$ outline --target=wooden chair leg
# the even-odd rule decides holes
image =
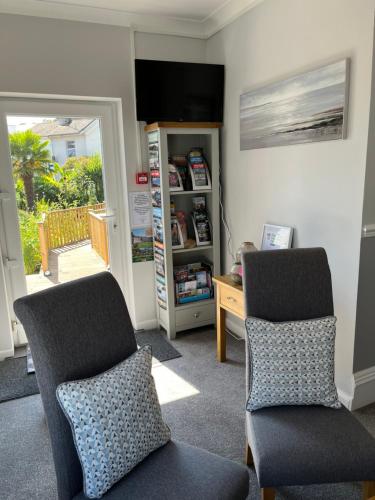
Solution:
[[[261,488],[261,500],[275,500],[276,496],[276,491],[272,488]]]
[[[252,466],[254,462],[253,463],[253,458],[252,453],[250,447],[246,441],[246,446],[245,461],[247,466]]]
[[[363,500],[369,500],[373,497],[375,497],[375,481],[366,481],[364,482],[363,483]]]

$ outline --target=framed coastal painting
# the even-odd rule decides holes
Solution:
[[[349,78],[349,59],[344,59],[339,61],[299,75],[245,93],[240,96],[240,150],[247,150],[293,144],[340,139],[344,139],[346,134],[346,122]]]

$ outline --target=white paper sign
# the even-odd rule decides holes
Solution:
[[[131,219],[131,223],[132,227],[147,227],[152,225],[152,216],[151,193],[149,192],[130,192],[129,195],[130,203]]]

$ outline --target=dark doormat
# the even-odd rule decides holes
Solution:
[[[0,402],[2,402],[27,396],[39,393],[38,387],[35,374],[27,374],[27,357],[23,357],[6,359],[0,363]]]
[[[11,400],[39,393],[39,392],[30,351],[28,349],[27,356],[16,358],[9,358],[0,363],[0,402]],[[140,346],[147,344],[152,346],[153,357],[161,362],[180,357],[181,355],[166,338],[165,334],[159,330],[148,330],[144,331],[135,332],[137,343]]]
[[[157,329],[153,330],[135,331],[137,343],[140,347],[147,344],[151,345],[152,349],[152,354],[154,358],[161,362],[170,360],[176,358],[181,357],[181,355],[173,346],[167,339],[165,333]]]

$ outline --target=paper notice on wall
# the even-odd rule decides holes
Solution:
[[[152,216],[151,193],[149,192],[129,192],[130,207],[131,223],[132,228],[139,227],[150,227],[152,224]]]

